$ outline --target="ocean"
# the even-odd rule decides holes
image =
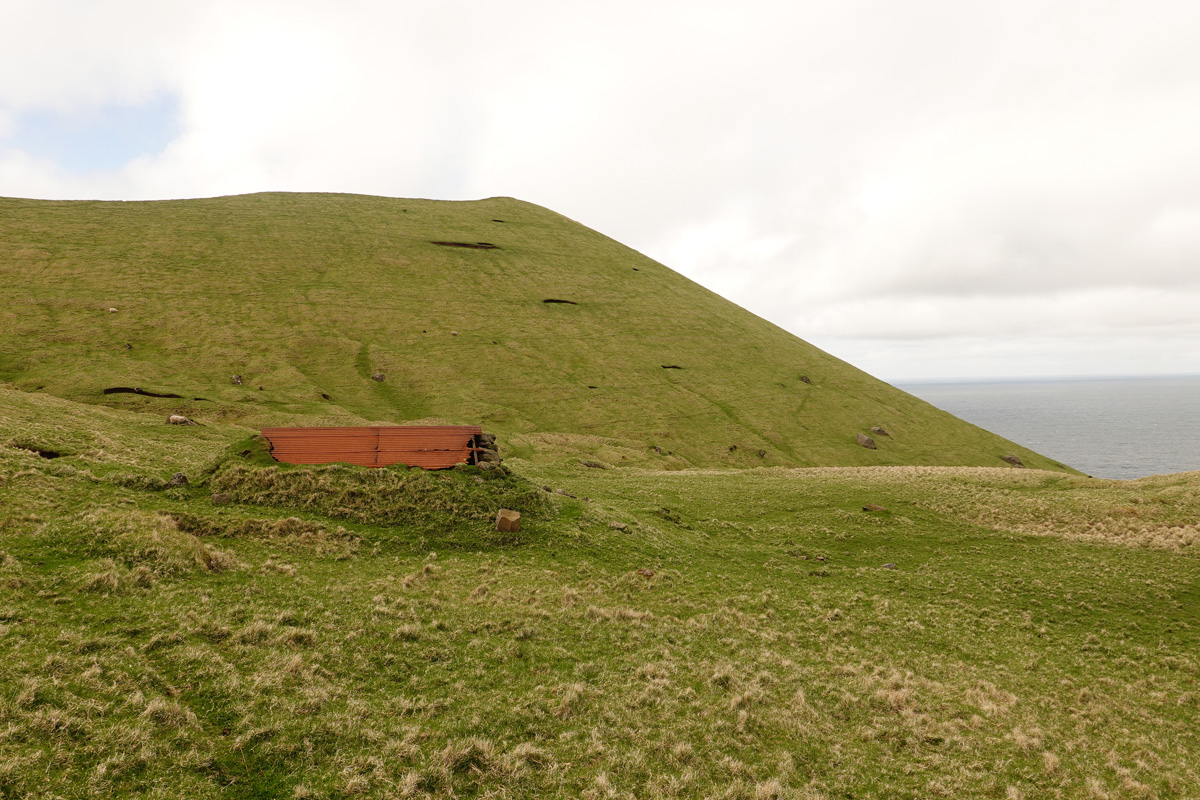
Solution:
[[[952,383],[896,383],[898,387],[950,413],[1090,475],[1110,479],[1130,479],[1166,473],[1200,470],[1200,376],[1172,377],[983,381]]]

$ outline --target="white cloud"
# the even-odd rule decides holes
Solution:
[[[415,3],[222,2],[179,6],[147,2],[71,2],[8,3],[0,13],[0,183],[3,193],[50,197],[156,198],[284,189],[459,198],[509,194],[551,207],[623,241],[851,361],[887,352],[891,377],[941,364],[948,374],[983,368],[998,374],[1029,374],[1028,364],[1056,364],[1061,372],[1106,371],[1097,354],[1144,350],[1107,371],[1155,364],[1155,349],[1175,351],[1174,371],[1200,371],[1200,358],[1180,346],[1196,332],[1187,309],[1200,293],[1200,104],[1200,58],[1192,40],[1200,9],[1188,2],[881,2],[813,3],[617,2],[589,5],[538,1]],[[168,146],[102,175],[72,174],[7,146],[21,113],[143,102],[166,93],[179,98],[179,134]],[[996,336],[998,347],[966,350],[946,343]],[[945,356],[931,363],[918,348]]]

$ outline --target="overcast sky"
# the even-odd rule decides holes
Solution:
[[[43,198],[160,199],[278,190],[329,191],[453,199],[507,195],[545,205],[636,248],[803,338],[888,381],[967,377],[1200,373],[1200,3],[1147,1],[996,0],[632,2],[331,2],[5,0],[0,5],[0,195]]]

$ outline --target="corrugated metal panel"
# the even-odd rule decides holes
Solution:
[[[278,461],[295,464],[318,464],[340,462],[369,467],[380,467],[398,463],[430,469],[443,469],[468,461],[472,452],[472,438],[482,433],[480,426],[380,426],[376,427],[318,427],[264,428],[261,433],[271,444],[273,457]]]

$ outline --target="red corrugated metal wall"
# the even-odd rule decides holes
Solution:
[[[479,426],[383,426],[377,427],[312,427],[264,428],[261,433],[271,444],[273,457],[278,461],[294,464],[316,464],[341,462],[370,467],[381,467],[398,463],[430,469],[441,469],[468,462],[472,452],[473,438],[483,432]]]

